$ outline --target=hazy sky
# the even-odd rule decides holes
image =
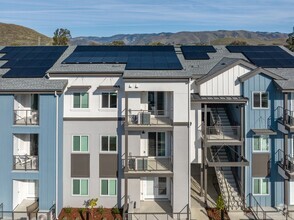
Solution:
[[[17,24],[29,27],[49,36],[52,36],[55,29],[59,27],[63,27],[70,30],[73,37],[80,36],[108,36],[123,33],[147,33],[212,30],[239,30],[266,31],[291,32],[294,25],[294,0],[78,0],[0,0],[0,22]]]

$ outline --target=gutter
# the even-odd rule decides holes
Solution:
[[[59,146],[58,146],[59,141],[58,132],[59,134],[58,125],[58,116],[59,116],[58,112],[59,108],[58,103],[59,100],[58,95],[56,90],[54,94],[54,95],[56,99],[56,130],[55,128],[56,134],[56,140],[55,147],[56,155],[55,153],[56,161],[56,167],[55,173],[56,171],[55,182],[55,188],[56,186],[55,195],[55,211],[56,219],[58,219],[58,212],[59,214],[58,205],[59,205],[58,196],[59,192],[58,191],[58,175],[59,163],[58,165],[59,159],[59,153],[58,155]]]
[[[191,97],[190,93],[191,87],[190,88],[191,78],[189,78],[188,83],[188,204],[187,211],[188,219],[192,219],[191,218],[189,210],[190,211],[191,198],[190,194],[191,188],[191,173],[190,156],[190,151],[191,145],[190,146],[191,139],[190,141],[191,134],[190,136],[191,128],[190,130],[191,124],[190,118],[191,102]]]

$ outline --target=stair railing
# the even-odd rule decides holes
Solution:
[[[248,199],[249,197],[249,208],[251,212],[252,212],[256,219],[262,219],[266,219],[266,213],[263,209],[262,207],[253,195],[254,194],[250,193],[247,196]],[[262,218],[260,218],[259,212],[260,213],[261,211]]]

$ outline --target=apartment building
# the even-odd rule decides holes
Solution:
[[[61,210],[62,206],[62,202],[58,203],[55,196],[62,198],[62,169],[58,165],[58,161],[62,161],[63,127],[62,114],[63,116],[63,92],[68,81],[62,80],[51,81],[41,78],[28,78],[17,71],[20,69],[26,74],[34,69],[30,66],[24,66],[23,63],[36,62],[28,57],[35,56],[40,53],[41,48],[37,48],[34,52],[33,48],[20,48],[15,52],[15,48],[5,47],[1,52],[0,58],[1,76],[11,74],[12,78],[1,78],[0,87],[1,113],[0,140],[0,153],[1,157],[0,162],[0,186],[1,184],[0,193],[1,209],[8,212],[1,213],[1,218],[16,219],[43,217],[49,217],[57,205],[57,210]],[[54,55],[50,60],[45,56],[49,54],[43,52],[39,57],[39,61],[47,65],[52,65],[57,59],[54,60]],[[56,49],[57,57],[66,49],[51,47],[52,52]],[[16,78],[14,74],[19,74]]]
[[[50,62],[34,62],[35,56],[22,62],[18,60],[21,53],[17,47],[0,48],[0,72],[0,99],[6,104],[2,115],[5,126],[0,128],[1,152],[7,159],[0,161],[0,181],[8,185],[0,195],[5,211],[17,210],[26,198],[35,197],[40,211],[48,212],[55,203],[58,212],[64,207],[83,207],[84,201],[93,198],[99,198],[99,204],[105,207],[121,207],[130,214],[165,212],[175,218],[193,218],[195,199],[193,186],[199,186],[199,197],[209,206],[212,193],[222,194],[228,211],[241,211],[248,207],[261,207],[286,210],[294,204],[293,189],[293,141],[292,137],[293,123],[294,61],[293,54],[283,47],[273,46],[154,46],[72,46],[60,48],[58,53],[51,47],[43,47],[34,54],[48,52],[56,54]],[[19,188],[26,188],[29,192],[19,192]],[[38,50],[33,47],[26,50]]]

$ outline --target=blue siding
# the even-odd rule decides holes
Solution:
[[[258,74],[243,83],[243,95],[249,99],[248,103],[245,107],[245,153],[246,157],[250,162],[250,166],[245,169],[245,190],[246,194],[253,193],[252,170],[255,167],[252,167],[252,159],[253,145],[252,147],[253,139],[252,141],[253,134],[250,129],[267,128],[271,128],[277,131],[277,107],[282,105],[282,94],[278,92],[274,84],[272,79],[262,74]],[[255,196],[262,206],[276,206],[283,203],[284,192],[283,178],[278,174],[276,162],[277,158],[276,154],[277,150],[283,148],[283,135],[279,132],[276,134],[278,135],[270,136],[270,147],[271,145],[270,154],[270,185],[270,195],[266,196]],[[252,95],[253,91],[265,91],[269,93],[269,109],[252,109]]]
[[[5,107],[1,109],[0,119],[1,123],[0,132],[0,153],[1,157],[0,164],[0,185],[2,186],[0,189],[0,203],[3,202],[5,210],[9,211],[13,209],[13,180],[39,180],[39,210],[48,210],[55,202],[55,148],[56,108],[56,99],[53,94],[44,95],[42,94],[39,98],[39,126],[13,126],[13,117],[14,95],[0,95],[0,105]],[[27,133],[35,133],[39,135],[39,171],[13,171],[13,134],[24,134]],[[62,166],[62,156],[63,110],[63,96],[60,97],[59,104],[59,152],[60,166]],[[62,167],[60,167],[59,175],[60,173],[59,183],[60,189],[62,183]],[[62,190],[61,188],[59,194],[62,195]]]

